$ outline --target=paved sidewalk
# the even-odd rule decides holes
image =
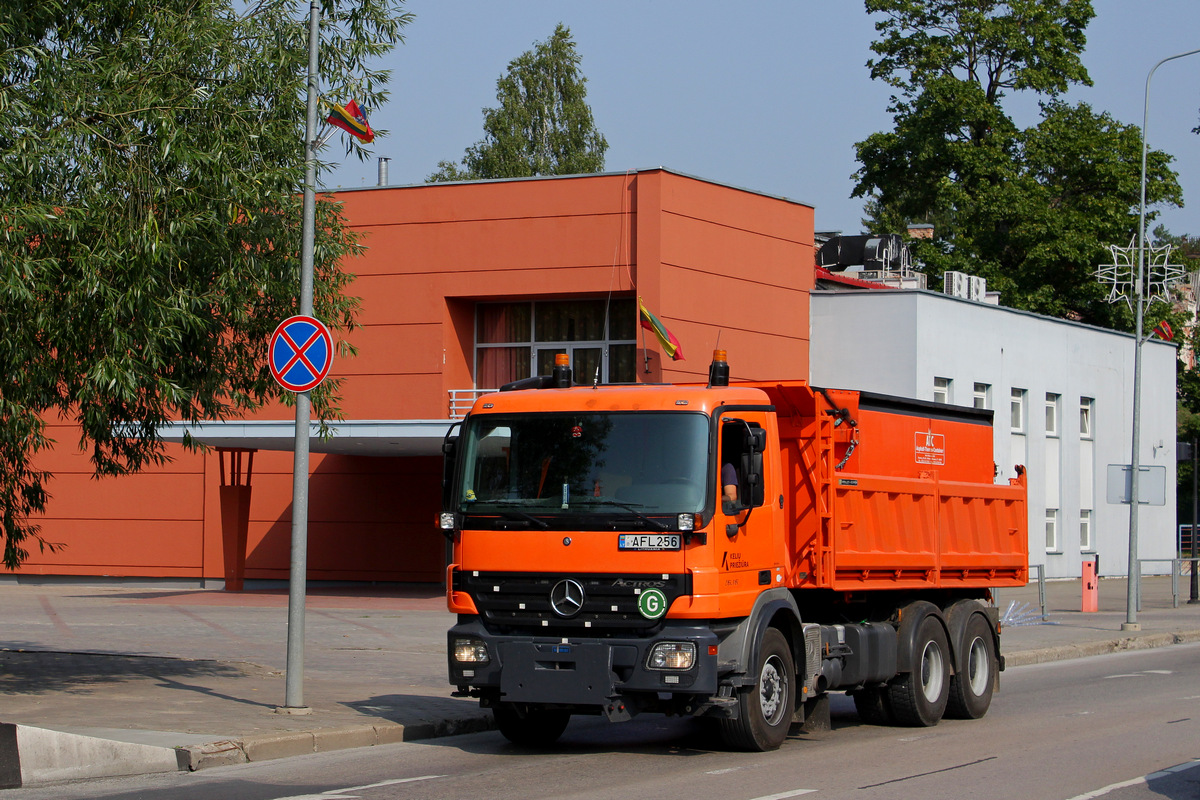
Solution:
[[[284,589],[240,593],[105,585],[0,583],[4,619],[0,634],[0,787],[5,786],[5,737],[45,747],[45,736],[56,742],[56,752],[34,766],[23,756],[19,769],[8,763],[9,785],[105,774],[211,766],[490,729],[491,717],[472,700],[451,698],[446,678],[446,631],[452,623],[440,586],[311,588],[307,603],[303,697],[311,715],[277,714],[285,698],[287,595]],[[1140,632],[1124,631],[1126,583],[1118,578],[1100,581],[1100,612],[1081,614],[1080,581],[1047,581],[1047,624],[1006,625],[1001,644],[1009,667],[1115,651],[1200,641],[1200,605],[1188,605],[1188,577],[1180,580],[1180,607],[1173,608],[1169,577],[1144,577]],[[1001,614],[1010,609],[1028,623],[1039,615],[1037,585],[996,592]],[[163,748],[177,748],[177,763],[162,762]],[[56,739],[46,729],[76,735]]]

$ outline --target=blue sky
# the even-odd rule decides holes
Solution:
[[[741,4],[706,0],[509,0],[409,0],[405,6],[416,18],[405,30],[405,40],[382,65],[393,70],[390,102],[370,111],[372,127],[390,131],[371,146],[372,158],[364,163],[351,156],[325,178],[326,187],[362,187],[376,184],[376,156],[387,156],[391,185],[423,182],[441,159],[458,161],[467,147],[482,138],[482,108],[496,105],[494,85],[510,61],[549,36],[559,21],[569,26],[577,45],[596,123],[609,142],[605,170],[617,171],[658,166],[814,205],[818,230],[859,231],[862,200],[850,198],[856,166],[853,144],[889,126],[888,87],[870,79],[866,67],[875,26],[858,0],[754,0]],[[1146,74],[1158,59],[1200,47],[1200,0],[1096,0],[1084,61],[1095,85],[1073,89],[1069,95],[1132,125],[1141,125]],[[1152,79],[1148,130],[1150,145],[1173,154],[1188,209],[1163,209],[1161,219],[1174,233],[1200,234],[1200,137],[1190,131],[1200,123],[1200,58],[1200,54],[1162,65]],[[1006,104],[1020,125],[1036,121],[1036,102],[1014,94]],[[335,139],[323,155],[336,161],[344,146]]]

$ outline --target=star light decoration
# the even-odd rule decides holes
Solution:
[[[1107,299],[1111,304],[1124,299],[1132,312],[1136,295],[1137,257],[1136,235],[1126,247],[1109,245],[1113,258],[1113,263],[1098,265],[1097,276],[1100,282],[1111,286]],[[1145,246],[1145,256],[1146,284],[1143,299],[1148,305],[1156,299],[1166,302],[1170,301],[1169,288],[1186,277],[1184,266],[1168,263],[1173,245],[1165,244],[1158,246]]]

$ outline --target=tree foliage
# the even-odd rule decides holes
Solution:
[[[498,108],[484,108],[484,139],[469,147],[459,165],[448,161],[439,162],[439,170],[427,178],[429,182],[593,173],[603,170],[607,141],[596,128],[590,107],[586,101],[586,79],[580,71],[581,57],[577,52],[569,30],[560,23],[551,37],[509,63],[507,73],[497,80]]]
[[[31,541],[47,547],[33,518],[46,507],[48,473],[38,467],[38,453],[52,446],[45,422],[60,419],[76,423],[97,476],[124,474],[166,459],[157,428],[169,420],[223,419],[280,396],[267,368],[267,341],[277,322],[297,312],[309,4],[284,0],[263,0],[250,8],[230,0],[48,0],[0,8],[0,320],[0,368],[9,378],[0,388],[0,519],[6,568],[16,569]],[[322,81],[335,97],[356,96],[368,106],[384,99],[387,73],[369,69],[369,61],[393,48],[407,19],[396,0],[322,0]],[[357,301],[343,294],[350,277],[339,270],[338,261],[358,249],[336,203],[318,202],[315,303],[317,314],[338,329],[352,327]],[[318,416],[336,415],[336,386],[313,397]]]
[[[892,131],[876,133],[856,145],[859,162],[855,195],[867,197],[872,230],[903,230],[908,222],[933,223],[935,239],[913,243],[914,254],[934,279],[949,269],[983,276],[1009,306],[1100,324],[1131,328],[1124,307],[1107,304],[1105,290],[1095,279],[1096,266],[1111,259],[1107,245],[1128,243],[1137,228],[1141,154],[1140,131],[1082,103],[1071,105],[1058,98],[1073,84],[1091,84],[1080,57],[1086,42],[1084,31],[1093,14],[1089,0],[982,0],[865,0],[868,12],[884,15],[875,25],[881,36],[871,47],[879,57],[867,63],[872,75],[897,89],[889,107],[896,125]],[[1153,150],[1148,157],[1147,203],[1182,203],[1170,155]],[[1007,94],[1021,90],[1041,96],[1039,123],[1019,129],[1002,105]]]

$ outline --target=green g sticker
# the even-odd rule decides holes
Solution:
[[[655,589],[646,589],[641,592],[638,599],[638,608],[641,614],[648,619],[656,619],[662,617],[667,610],[667,599],[665,595],[661,590]]]

